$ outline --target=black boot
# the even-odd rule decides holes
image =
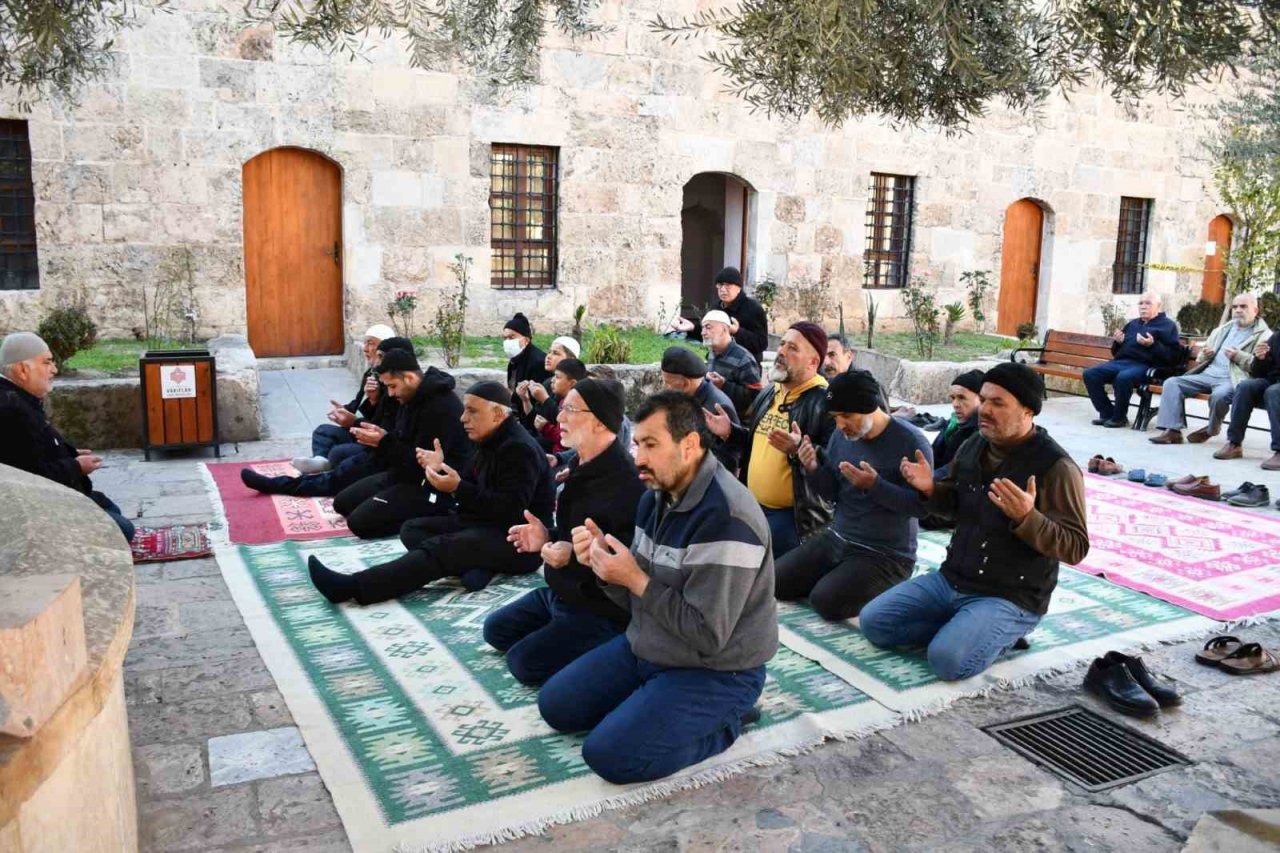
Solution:
[[[358,583],[353,577],[328,569],[314,556],[309,556],[308,561],[309,573],[314,586],[331,602],[335,604],[350,600],[356,597],[359,589]]]
[[[265,494],[294,495],[297,490],[297,483],[300,478],[284,476],[268,477],[248,468],[243,468],[240,472],[242,482],[248,487]]]
[[[1139,717],[1149,717],[1155,715],[1159,709],[1157,702],[1136,682],[1123,663],[1112,660],[1107,657],[1095,659],[1084,679],[1085,689],[1096,694],[1114,708],[1122,713]]]
[[[1153,698],[1162,708],[1175,706],[1181,704],[1181,698],[1174,686],[1164,679],[1158,680],[1147,668],[1141,658],[1128,656],[1114,651],[1107,653],[1106,657],[1114,662],[1123,664],[1138,685]]]

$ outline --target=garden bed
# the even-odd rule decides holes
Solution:
[[[65,375],[81,378],[106,377],[136,377],[138,373],[138,361],[146,350],[164,350],[206,348],[208,342],[151,342],[131,339],[101,339],[91,348],[78,352],[65,363],[63,371]]]

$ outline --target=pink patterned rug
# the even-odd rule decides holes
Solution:
[[[1280,518],[1265,512],[1250,512],[1219,503],[1176,495],[1169,490],[1088,474],[1085,478],[1091,547],[1088,557],[1076,568],[1219,620],[1232,621],[1280,610]]]
[[[227,534],[230,542],[240,544],[265,544],[291,539],[295,540],[316,539],[348,535],[345,519],[333,511],[331,498],[308,498],[261,494],[245,486],[240,479],[240,469],[247,467],[266,476],[297,476],[299,472],[286,459],[247,463],[210,463],[206,466],[217,489],[226,521]]]

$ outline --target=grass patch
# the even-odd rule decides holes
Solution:
[[[668,339],[648,329],[629,329],[620,331],[621,336],[631,343],[632,355],[630,364],[648,364],[659,362],[665,349],[673,345],[683,345],[705,357],[706,349],[699,344]],[[465,366],[479,367],[504,368],[509,360],[502,349],[502,339],[497,336],[466,336],[464,345],[463,356]],[[432,356],[432,361],[440,361],[438,337],[416,336],[412,339],[418,352]],[[545,352],[558,335],[546,334],[534,334],[533,339],[535,344]],[[584,332],[583,351],[585,355],[593,332],[589,331]]]
[[[952,344],[946,347],[940,343],[934,349],[933,360],[961,362],[995,355],[1003,350],[1008,350],[1018,346],[1017,342],[1007,338],[970,332],[959,331],[954,334]],[[915,337],[912,332],[890,332],[875,334],[875,351],[911,361],[923,361],[916,348]],[[854,345],[858,346],[860,342],[853,340]]]
[[[65,368],[71,370],[93,370],[114,372],[130,369],[136,370],[139,359],[146,350],[170,350],[203,347],[203,343],[192,343],[172,342],[156,344],[134,339],[102,339],[90,348],[77,353],[65,363]]]

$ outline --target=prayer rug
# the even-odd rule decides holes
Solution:
[[[558,735],[540,720],[535,689],[520,684],[508,673],[503,656],[484,644],[481,631],[485,616],[543,583],[539,575],[499,579],[483,592],[467,593],[460,586],[438,583],[398,600],[368,607],[330,605],[310,584],[305,558],[313,553],[339,571],[354,571],[404,552],[395,539],[364,542],[349,538],[323,542],[289,542],[260,546],[219,546],[215,552],[225,580],[308,745],[356,851],[453,850],[515,838],[560,823],[718,780],[749,766],[774,762],[831,738],[858,736],[893,725],[900,717],[809,660],[783,647],[769,665],[761,722],[750,727],[729,751],[657,783],[619,786],[606,783],[590,771],[581,760],[582,736]]]
[[[207,524],[181,525],[163,528],[136,526],[131,548],[134,563],[174,561],[209,556],[211,551]]]
[[[1170,491],[1086,474],[1090,553],[1077,568],[1218,620],[1237,621],[1280,610],[1280,519],[1214,502],[1177,495]]]
[[[1128,650],[1203,635],[1219,627],[1213,621],[1172,605],[1064,566],[1048,612],[1028,638],[1031,649],[1008,653],[982,674],[956,683],[939,680],[929,667],[924,652],[878,649],[848,622],[826,622],[808,607],[779,603],[780,635],[785,645],[816,662],[887,707],[914,718],[940,709],[961,697],[976,695],[1072,668],[1111,649]],[[944,558],[949,531],[921,532],[916,574],[937,570]]]
[[[331,497],[318,498],[265,495],[246,487],[240,479],[240,469],[247,467],[266,476],[297,476],[299,472],[286,459],[245,463],[206,463],[207,481],[216,497],[215,508],[219,508],[225,520],[222,528],[231,543],[256,544],[271,543],[291,539],[301,540],[326,538],[349,535],[345,519],[333,511]]]

